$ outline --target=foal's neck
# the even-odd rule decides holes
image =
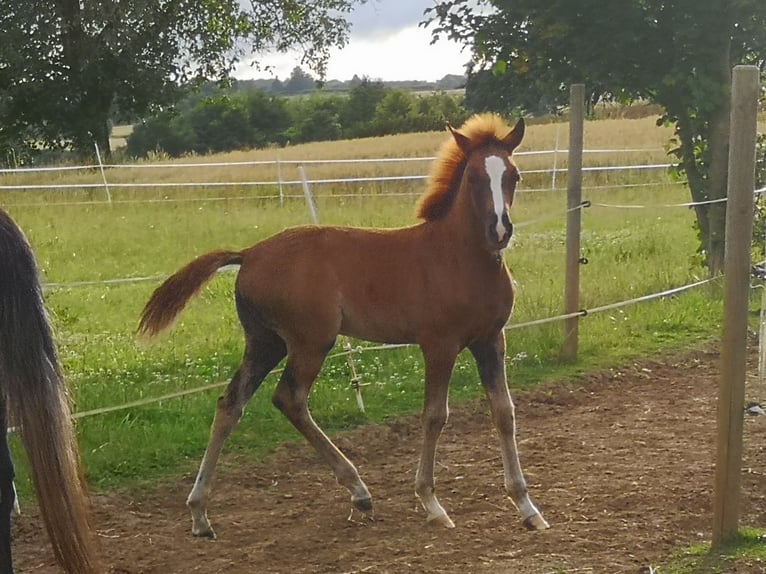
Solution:
[[[492,250],[488,248],[482,223],[476,215],[468,200],[460,199],[467,194],[459,194],[446,216],[431,223],[437,226],[440,237],[439,241],[446,247],[448,246],[452,253],[477,265],[486,270],[501,270],[505,264],[501,250]]]

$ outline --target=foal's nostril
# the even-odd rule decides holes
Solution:
[[[510,240],[513,234],[513,224],[511,223],[509,215],[507,211],[504,211],[501,217],[501,224],[498,228],[498,239],[501,241],[506,240]]]

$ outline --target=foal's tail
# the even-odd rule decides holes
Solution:
[[[10,419],[20,428],[22,442],[27,454],[41,513],[58,563],[69,574],[94,574],[100,570],[94,537],[90,527],[90,512],[66,390],[42,297],[37,268],[31,248],[22,232],[4,211],[0,209],[0,390]]]
[[[200,292],[202,288],[213,276],[219,268],[231,264],[241,264],[243,257],[242,252],[220,251],[213,251],[197,258],[170,277],[156,289],[142,311],[139,323],[138,334],[152,337],[169,328],[177,316],[191,299]]]

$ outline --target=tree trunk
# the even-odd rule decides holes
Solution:
[[[710,115],[708,140],[709,160],[708,196],[710,200],[723,199],[727,197],[730,112],[731,70],[730,54],[731,48],[729,17],[731,11],[726,2],[722,2],[726,8],[717,39],[718,48],[713,70],[718,83],[722,88],[718,103]],[[724,271],[726,208],[726,201],[710,205],[708,212],[709,226],[708,249],[708,269],[712,277]]]
[[[100,110],[94,109],[91,114],[91,118],[87,120],[83,119],[81,123],[73,128],[76,130],[73,136],[72,143],[74,151],[80,156],[94,158],[95,150],[94,145],[97,145],[99,153],[104,160],[111,157],[109,117],[108,113],[104,113]]]
[[[71,112],[68,122],[73,145],[77,154],[92,157],[95,151],[94,144],[98,145],[101,156],[106,159],[111,156],[109,118],[115,95],[112,77],[107,74],[102,74],[100,70],[116,64],[111,61],[108,46],[103,46],[89,37],[83,25],[80,0],[56,0],[57,12],[62,21],[62,39],[64,56],[68,66],[67,79],[69,87],[75,95],[70,100]]]
[[[700,70],[700,76],[717,88],[711,89],[705,99],[692,103],[685,98],[672,97],[666,108],[671,116],[677,117],[677,132],[681,145],[680,161],[687,178],[693,202],[715,202],[695,206],[700,242],[700,248],[711,276],[719,274],[724,270],[727,182],[728,178],[728,150],[731,82],[731,31],[733,27],[731,8],[728,0],[719,0],[715,13],[716,20],[715,33],[707,35],[709,46],[707,51],[709,67]],[[694,153],[699,142],[698,138],[707,143],[707,148]]]
[[[99,149],[102,159],[107,159],[111,157],[110,132],[109,121],[108,117],[99,118],[98,124],[94,123],[94,131],[93,138]]]
[[[705,179],[695,159],[694,152],[694,132],[689,112],[678,105],[679,110],[668,104],[667,109],[670,114],[678,118],[676,132],[679,138],[681,150],[680,159],[681,166],[686,176],[691,195],[692,201],[699,204],[694,207],[698,230],[698,235],[700,243],[700,250],[705,255],[706,261],[709,248],[708,239],[710,235],[709,204],[705,203],[709,198]]]
[[[708,183],[710,200],[725,199],[727,195],[730,103],[728,96],[716,111],[710,122],[709,142],[710,162]],[[711,276],[723,273],[725,248],[726,202],[710,204],[708,211],[709,228],[707,258],[708,268]]]

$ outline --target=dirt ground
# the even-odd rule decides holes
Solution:
[[[713,351],[696,351],[589,375],[576,384],[556,384],[516,395],[519,448],[530,491],[552,528],[542,532],[525,532],[518,513],[504,494],[498,447],[484,402],[454,406],[438,450],[437,491],[457,527],[447,531],[428,527],[412,490],[421,437],[417,416],[405,417],[389,424],[356,428],[336,440],[358,467],[372,493],[376,507],[373,521],[350,513],[349,497],[304,443],[284,445],[267,462],[255,463],[224,455],[208,512],[219,537],[214,541],[192,538],[185,500],[194,476],[185,476],[142,492],[96,496],[95,521],[110,574],[231,573],[369,573],[436,572],[448,574],[497,573],[649,573],[674,548],[710,539],[716,420],[715,403],[718,381],[718,354]],[[746,416],[741,524],[766,527],[766,416]],[[35,509],[29,509],[15,524],[15,557],[20,573],[57,573]],[[766,563],[741,564],[736,572],[766,572]]]

